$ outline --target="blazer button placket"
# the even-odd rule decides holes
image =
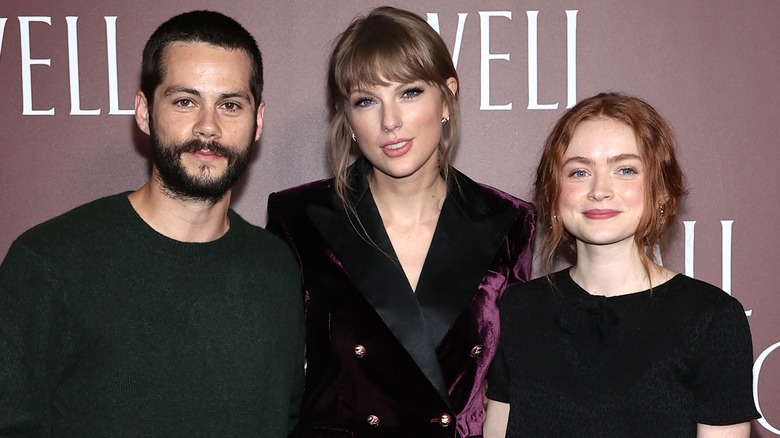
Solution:
[[[380,422],[379,418],[375,415],[369,415],[366,419],[367,424],[371,427],[378,427],[380,423]]]
[[[452,416],[446,413],[442,413],[439,417],[431,419],[431,423],[438,423],[442,428],[446,428],[450,426],[452,423]]]

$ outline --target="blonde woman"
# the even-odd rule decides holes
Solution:
[[[307,321],[307,377],[301,419],[293,437],[474,437],[482,435],[483,383],[498,340],[497,300],[507,286],[529,279],[534,218],[531,205],[497,190],[474,182],[451,167],[450,156],[459,134],[458,79],[449,54],[440,36],[417,14],[384,6],[353,22],[340,36],[331,55],[328,83],[332,108],[330,154],[334,177],[270,195],[268,228],[290,243],[302,267]]]

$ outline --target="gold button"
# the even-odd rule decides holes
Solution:
[[[439,422],[440,426],[445,428],[452,424],[452,418],[449,414],[443,413],[439,418]]]
[[[483,346],[481,345],[475,345],[472,349],[470,353],[470,356],[473,357],[477,357],[481,355],[483,351]]]
[[[365,347],[359,344],[358,344],[353,347],[353,349],[354,353],[357,358],[362,358],[366,355],[366,351]]]
[[[367,424],[372,427],[377,427],[380,423],[380,422],[379,418],[375,415],[369,415],[366,419]]]

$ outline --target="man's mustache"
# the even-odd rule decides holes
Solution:
[[[191,139],[186,142],[181,144],[176,148],[179,153],[193,153],[202,150],[208,150],[213,153],[224,157],[231,161],[237,156],[236,152],[232,149],[223,145],[217,141],[204,141],[196,139]]]

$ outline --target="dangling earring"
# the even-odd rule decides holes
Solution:
[[[353,142],[356,142],[357,140],[356,135],[353,131],[351,137]]]
[[[553,227],[553,223],[557,222],[558,218],[557,214],[555,213],[553,213],[552,218],[552,220],[550,224],[550,229],[554,228]]]
[[[664,216],[664,207],[663,203],[659,203],[659,209],[660,213],[659,222],[660,225],[665,225],[666,221],[666,219]]]
[[[446,124],[450,120],[450,116],[449,115],[447,116],[442,118],[441,121],[442,124]]]

